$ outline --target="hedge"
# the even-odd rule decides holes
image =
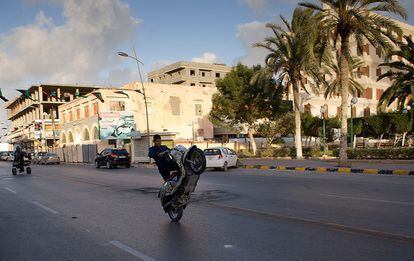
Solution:
[[[381,149],[373,148],[366,148],[364,149],[348,149],[347,151],[349,159],[414,159],[414,148],[392,148],[388,149],[384,148],[385,149],[379,148]],[[339,148],[334,151],[334,156],[338,157],[339,153]]]

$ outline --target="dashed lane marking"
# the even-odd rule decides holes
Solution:
[[[40,207],[45,210],[54,214],[58,214],[58,212],[36,201],[33,201],[32,203]]]
[[[17,192],[10,188],[6,187],[4,187],[4,189],[9,191],[10,192],[15,193],[13,194],[17,194]]]
[[[121,249],[126,252],[127,252],[136,257],[144,261],[156,261],[156,260],[150,257],[149,257],[143,253],[124,244],[118,241],[114,240],[109,242],[111,243],[111,244]]]

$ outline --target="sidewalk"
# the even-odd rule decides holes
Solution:
[[[247,158],[243,159],[240,159],[241,165],[246,168],[269,169],[291,170],[304,171],[317,171],[321,172],[332,171],[330,172],[357,173],[384,174],[414,175],[414,160],[349,160],[350,166],[349,168],[344,168],[338,167],[338,162],[336,159],[330,160],[314,160],[310,159],[298,160],[293,159],[289,160],[283,159],[259,158]]]

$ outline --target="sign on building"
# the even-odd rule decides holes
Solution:
[[[42,121],[37,120],[35,121],[34,130],[34,135],[35,139],[39,139],[38,140],[42,138]]]
[[[109,112],[101,112],[99,115],[100,139],[126,139],[131,137],[131,131],[134,131],[134,117],[133,112],[129,111],[113,111]]]

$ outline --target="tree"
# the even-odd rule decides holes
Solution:
[[[308,8],[312,10],[318,10],[324,17],[317,27],[327,35],[332,35],[332,47],[336,49],[338,40],[340,41],[339,46],[340,53],[338,62],[340,74],[340,86],[342,118],[341,121],[341,132],[339,160],[340,165],[347,165],[347,138],[348,132],[347,127],[350,68],[350,41],[351,37],[356,40],[357,47],[360,51],[366,38],[375,48],[379,48],[383,52],[389,53],[393,47],[391,41],[396,42],[396,37],[392,34],[402,35],[402,31],[394,21],[389,18],[380,15],[375,12],[383,12],[394,13],[404,18],[408,17],[405,10],[396,0],[318,0],[325,5],[321,7],[311,3],[301,3],[300,5]]]
[[[255,125],[256,133],[266,138],[268,145],[272,144],[278,136],[285,136],[289,134],[294,134],[294,113],[286,113],[272,119],[274,120],[266,119],[259,123]]]
[[[403,36],[407,43],[405,44],[401,42],[397,44],[401,50],[396,50],[390,53],[388,57],[389,59],[394,55],[401,58],[405,59],[405,60],[382,63],[378,66],[389,67],[389,69],[394,69],[394,71],[390,70],[385,73],[380,75],[377,80],[378,81],[386,77],[390,77],[394,80],[391,85],[382,95],[379,101],[378,105],[379,109],[384,109],[390,105],[396,100],[397,100],[400,108],[402,108],[409,97],[414,97],[414,43],[409,36]]]
[[[391,127],[391,131],[396,134],[396,138],[398,133],[403,135],[402,140],[402,146],[404,146],[406,134],[410,131],[412,126],[411,124],[410,117],[407,115],[399,113],[392,113],[390,116]],[[396,145],[396,142],[393,144]],[[397,141],[397,137],[395,140]]]
[[[306,77],[312,77],[316,82],[321,81],[322,77],[319,72],[320,68],[319,66],[324,49],[318,44],[317,39],[321,39],[318,28],[315,26],[321,18],[321,16],[315,15],[313,11],[300,8],[295,8],[292,19],[290,23],[282,16],[281,17],[286,29],[274,24],[268,24],[265,26],[273,31],[273,36],[265,39],[263,43],[257,43],[253,46],[265,48],[269,52],[265,59],[265,63],[275,76],[277,86],[292,86],[294,101],[295,123],[295,145],[297,158],[303,158],[302,152],[301,131],[300,97],[299,93],[301,88],[306,91],[305,84]]]
[[[256,153],[256,147],[253,135],[254,131],[254,125],[258,119],[267,118],[272,119],[276,113],[281,107],[281,93],[275,90],[272,93],[264,92],[265,86],[276,84],[269,74],[266,80],[262,76],[260,82],[252,83],[252,78],[254,74],[261,70],[261,66],[255,66],[251,68],[241,64],[238,64],[222,79],[217,80],[216,85],[219,93],[214,94],[212,101],[213,105],[209,117],[213,124],[221,126],[229,129],[241,131],[245,125],[248,131],[249,138],[252,145],[253,152]]]
[[[338,62],[339,60],[339,52],[337,52],[336,59],[337,60],[327,61],[327,66],[329,70],[331,78],[325,86],[324,95],[325,99],[329,97],[330,98],[334,96],[338,96],[340,92],[340,70]],[[349,91],[354,97],[358,96],[362,94],[364,90],[363,86],[357,81],[355,79],[359,73],[359,69],[363,66],[363,62],[357,58],[351,57],[349,65],[350,71],[349,87]]]
[[[322,120],[321,118],[312,116],[312,114],[308,113],[303,113],[301,116],[301,120],[302,132],[303,134],[306,138],[305,143],[307,140],[307,146],[310,146],[311,138],[312,137],[319,137],[321,136],[322,128]]]

